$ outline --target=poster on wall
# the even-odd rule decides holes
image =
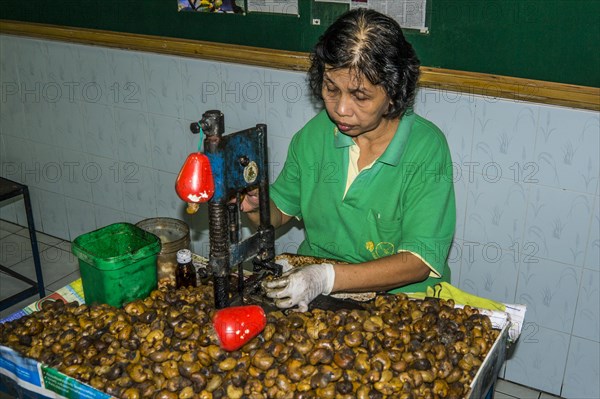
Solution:
[[[300,15],[299,14],[298,0],[247,0],[248,8],[248,12],[276,13],[279,14]]]
[[[232,13],[243,14],[245,13],[244,4],[244,0],[178,0],[178,11],[204,12],[205,13]]]
[[[385,14],[395,19],[400,24],[402,28],[409,29],[416,29],[423,33],[427,33],[428,29],[426,25],[426,0],[315,0],[316,2],[329,3],[343,3],[348,4],[350,9],[357,8],[370,8]]]

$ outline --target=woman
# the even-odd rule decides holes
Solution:
[[[446,262],[455,227],[455,209],[451,160],[445,137],[435,125],[413,113],[412,109],[419,72],[419,61],[412,47],[405,39],[398,24],[390,18],[373,10],[355,9],[344,14],[326,30],[312,53],[309,80],[314,94],[324,101],[325,108],[293,137],[282,172],[270,188],[272,222],[277,228],[295,217],[304,220],[305,238],[298,250],[298,254],[346,261],[351,264],[319,264],[295,269],[264,285],[267,293],[281,309],[296,306],[302,311],[318,295],[341,291],[345,292],[392,291],[416,292],[441,281],[448,281],[451,274]],[[258,220],[256,195],[248,195],[240,206],[254,222]]]

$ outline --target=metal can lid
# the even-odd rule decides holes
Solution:
[[[188,249],[182,249],[177,252],[177,262],[181,264],[191,263],[192,259],[192,254],[190,250]]]

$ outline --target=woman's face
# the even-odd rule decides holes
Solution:
[[[390,121],[382,117],[389,110],[390,100],[382,86],[370,83],[368,79],[363,78],[350,69],[326,69],[323,78],[322,95],[327,112],[340,131],[349,136],[354,137],[371,132],[371,136],[376,136],[380,133],[384,133]]]

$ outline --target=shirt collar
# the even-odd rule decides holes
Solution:
[[[416,116],[412,110],[407,110],[401,119],[396,132],[385,151],[376,162],[380,162],[395,166],[399,164],[402,153],[411,131]],[[339,132],[339,129],[334,124],[333,128],[334,136],[334,144],[336,148],[342,148],[351,146],[355,144],[352,138]]]
[[[334,123],[333,127],[334,137],[334,144],[336,148],[340,148],[349,147],[355,144],[351,137],[341,133],[340,132],[337,126]]]
[[[409,108],[404,114],[401,119],[396,132],[394,136],[383,154],[379,157],[378,162],[386,163],[392,166],[396,166],[399,164],[405,145],[408,140],[414,122],[416,118],[415,113]]]

